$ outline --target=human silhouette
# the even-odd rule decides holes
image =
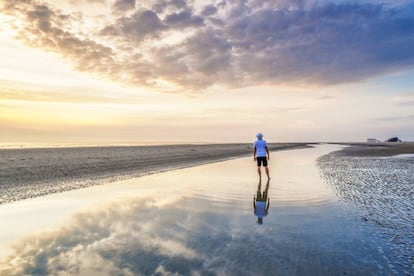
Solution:
[[[257,218],[258,218],[257,223],[261,225],[262,223],[263,225],[263,218],[268,215],[268,210],[270,206],[270,199],[268,196],[268,192],[270,181],[268,178],[265,189],[262,193],[261,188],[261,180],[259,180],[259,182],[256,195],[253,199],[253,203],[254,213]]]
[[[257,161],[257,169],[259,176],[260,181],[261,179],[261,166],[263,165],[264,168],[268,179],[270,179],[269,173],[268,162],[269,158],[270,160],[270,155],[268,145],[266,141],[267,140],[263,140],[263,134],[261,133],[256,134],[257,139],[253,145],[253,156],[255,161]]]

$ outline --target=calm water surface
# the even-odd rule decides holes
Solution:
[[[77,275],[164,275],[168,274],[191,275],[367,275],[398,273],[392,266],[393,258],[382,239],[374,235],[369,228],[363,227],[363,221],[338,200],[331,188],[321,180],[316,163],[317,158],[339,148],[331,145],[323,145],[315,148],[275,152],[271,153],[270,167],[272,179],[269,183],[270,206],[262,224],[258,224],[253,207],[253,198],[256,194],[259,183],[253,158],[244,158],[149,176],[0,206],[0,245],[2,249],[0,267],[0,275],[44,275],[48,274]],[[261,188],[267,183],[264,178]]]

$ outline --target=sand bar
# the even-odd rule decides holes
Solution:
[[[345,143],[343,144],[351,146],[343,149],[339,154],[343,155],[352,156],[391,156],[403,154],[414,154],[414,142],[389,142],[385,143],[375,143],[371,144],[367,143]]]
[[[7,149],[0,149],[0,204],[65,191],[101,184],[143,175],[225,160],[251,154],[252,150],[252,144],[211,144],[209,145],[175,145],[153,146],[85,147],[57,148]],[[289,144],[269,144],[270,150],[305,147],[306,144],[295,143]]]

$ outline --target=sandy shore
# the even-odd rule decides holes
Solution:
[[[414,143],[390,143],[373,146],[363,145],[350,147],[323,156],[318,159],[318,165],[321,172],[321,176],[332,188],[343,202],[355,208],[360,217],[370,227],[377,229],[377,235],[381,236],[386,242],[386,247],[390,249],[398,259],[393,265],[405,273],[401,274],[411,275],[414,263],[414,234],[413,229],[414,211]]]
[[[352,156],[390,156],[402,154],[414,154],[414,142],[403,142],[399,143],[379,143],[375,144],[361,143],[353,143],[349,144],[345,143],[342,145],[348,145],[352,146],[344,149],[340,152],[341,155]]]
[[[252,154],[252,144],[212,144],[208,145],[176,145],[154,146],[104,147],[58,148],[12,149],[0,149],[0,204],[46,195],[52,193],[67,191],[139,176],[165,171],[235,158]],[[269,144],[271,150],[306,147],[306,144],[292,143]]]

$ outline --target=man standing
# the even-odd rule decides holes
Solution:
[[[258,171],[259,177],[261,181],[261,167],[263,163],[268,179],[270,179],[268,165],[267,161],[270,159],[268,146],[266,140],[263,140],[263,133],[259,133],[256,135],[257,139],[254,143],[253,148],[254,146],[253,156],[254,154],[254,160],[257,161]]]

